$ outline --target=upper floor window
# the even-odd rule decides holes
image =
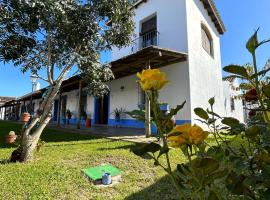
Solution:
[[[214,56],[213,45],[213,40],[211,35],[209,31],[206,26],[202,24],[201,27],[202,43],[202,45],[204,49],[209,55]]]
[[[141,47],[144,48],[150,46],[154,46],[158,45],[158,41],[157,24],[157,17],[155,16],[152,17],[146,20],[141,23],[141,30],[140,34],[141,40]]]

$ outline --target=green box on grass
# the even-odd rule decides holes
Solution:
[[[88,177],[94,181],[100,180],[104,174],[105,173],[110,173],[112,177],[120,175],[122,171],[111,165],[102,165],[104,166],[99,166],[82,170],[87,177]]]

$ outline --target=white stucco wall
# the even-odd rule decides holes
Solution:
[[[241,92],[239,91],[232,90],[232,88],[231,84],[235,87],[238,87],[239,85],[238,81],[236,80],[232,83],[230,84],[229,82],[225,81],[223,82],[224,96],[225,115],[225,117],[233,117],[237,119],[241,122],[244,122],[244,113],[243,104],[241,99],[234,99],[235,106],[235,110],[231,110],[231,98],[233,98],[241,94]]]
[[[134,9],[135,14],[134,18],[135,26],[134,35],[135,35],[133,39],[138,38],[140,32],[141,22],[147,18],[152,15],[157,15],[157,29],[160,34],[159,37],[159,44],[158,46],[169,49],[182,52],[187,52],[188,48],[187,47],[187,34],[186,5],[186,0],[149,0],[145,3],[143,3],[136,9]],[[131,46],[124,48],[119,50],[118,48],[113,48],[112,53],[112,61],[116,60],[124,56],[131,54]]]
[[[125,77],[120,79],[114,80],[109,83],[110,91],[111,91],[110,96],[110,119],[114,119],[114,116],[112,112],[117,108],[122,108],[126,110],[127,111],[131,111],[135,109],[138,109],[138,85],[136,81],[136,75],[132,75],[132,76]],[[123,86],[125,87],[123,91],[122,92],[120,88]],[[127,119],[132,119],[128,116],[126,116]]]
[[[75,118],[78,116],[79,99],[78,94],[79,91],[77,90],[71,90],[73,91],[66,92],[62,94],[62,97],[67,96],[67,100],[66,109],[67,111],[69,109]],[[94,98],[88,95],[87,97],[87,101],[86,112],[88,116],[89,117],[93,118],[94,112]],[[54,99],[59,100],[59,95]],[[54,112],[54,107],[53,109],[53,114]],[[84,89],[83,90],[84,92]]]
[[[4,106],[1,110],[0,108],[0,120],[4,120],[5,107],[4,109]]]
[[[192,118],[193,122],[199,123],[193,120],[198,118],[193,111],[194,108],[199,107],[205,108],[209,107],[208,101],[211,97],[215,97],[216,102],[215,105],[215,111],[223,116],[224,112],[224,107],[223,102],[224,98],[223,93],[222,72],[221,67],[220,44],[220,36],[215,26],[204,7],[200,0],[187,0],[187,13],[188,35],[188,43],[189,65],[190,88],[191,98]],[[202,46],[201,27],[202,22],[206,26],[210,32],[213,39],[213,43],[214,55],[213,57],[206,52]]]
[[[182,62],[184,63],[179,63],[168,66],[161,68],[161,71],[165,72],[170,83],[165,87],[161,90],[160,95],[160,99],[159,97],[160,102],[168,103],[171,107],[175,107],[180,104],[181,104],[186,100],[187,102],[184,108],[176,117],[177,120],[190,120],[190,106],[188,72],[188,66],[186,62]],[[131,111],[138,108],[138,85],[136,81],[137,79],[136,75],[130,76],[115,80],[109,83],[111,91],[110,100],[110,113],[116,108],[121,108],[121,107],[127,111]],[[122,92],[121,90],[121,86],[124,86],[125,88]],[[113,113],[109,118],[114,119]],[[127,115],[126,118],[131,119]]]

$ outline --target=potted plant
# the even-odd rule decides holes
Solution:
[[[70,124],[70,120],[72,117],[72,112],[68,109],[66,112],[67,120],[67,124]]]
[[[10,131],[6,138],[6,142],[9,144],[13,144],[15,141],[17,137],[15,132],[14,131]]]
[[[27,112],[26,112],[22,114],[21,117],[21,122],[24,122],[25,123],[29,121],[30,119],[30,114]]]
[[[166,111],[164,112],[169,111],[169,109],[170,109],[168,104],[166,103],[162,103],[160,104],[159,104],[161,112],[162,111]]]
[[[81,111],[81,118],[82,120],[86,120],[87,116],[87,113],[85,111]]]
[[[84,125],[88,128],[92,127],[91,126],[91,114],[89,114],[86,119],[86,124]]]
[[[116,108],[113,112],[115,120],[115,122],[119,123],[121,121],[121,117],[125,112],[126,111],[122,108]]]

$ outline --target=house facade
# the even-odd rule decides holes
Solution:
[[[146,102],[145,95],[138,85],[136,74],[144,69],[157,68],[166,73],[167,77],[170,82],[160,93],[160,101],[166,103],[171,107],[175,107],[185,101],[187,102],[183,109],[176,117],[177,124],[190,123],[197,123],[193,110],[197,107],[208,108],[208,99],[212,97],[216,98],[215,108],[216,112],[224,116],[228,115],[225,104],[224,85],[222,78],[220,43],[220,38],[225,32],[225,27],[212,0],[136,0],[133,7],[135,28],[133,36],[133,41],[131,45],[121,49],[113,48],[111,54],[111,63],[116,79],[109,82],[110,93],[102,98],[98,99],[87,95],[82,80],[78,77],[72,77],[66,80],[63,84],[60,93],[55,101],[53,111],[53,121],[60,123],[66,123],[67,115],[67,111],[70,111],[71,117],[68,123],[77,123],[78,116],[82,116],[91,118],[92,124],[114,126],[119,124],[123,127],[144,128],[144,123],[123,115],[119,123],[115,118],[114,110],[121,109],[128,111],[144,108]],[[37,98],[32,101],[35,102],[35,109],[37,109],[41,99]],[[21,104],[29,104],[29,99],[20,99]],[[229,115],[235,115],[230,110]]]

